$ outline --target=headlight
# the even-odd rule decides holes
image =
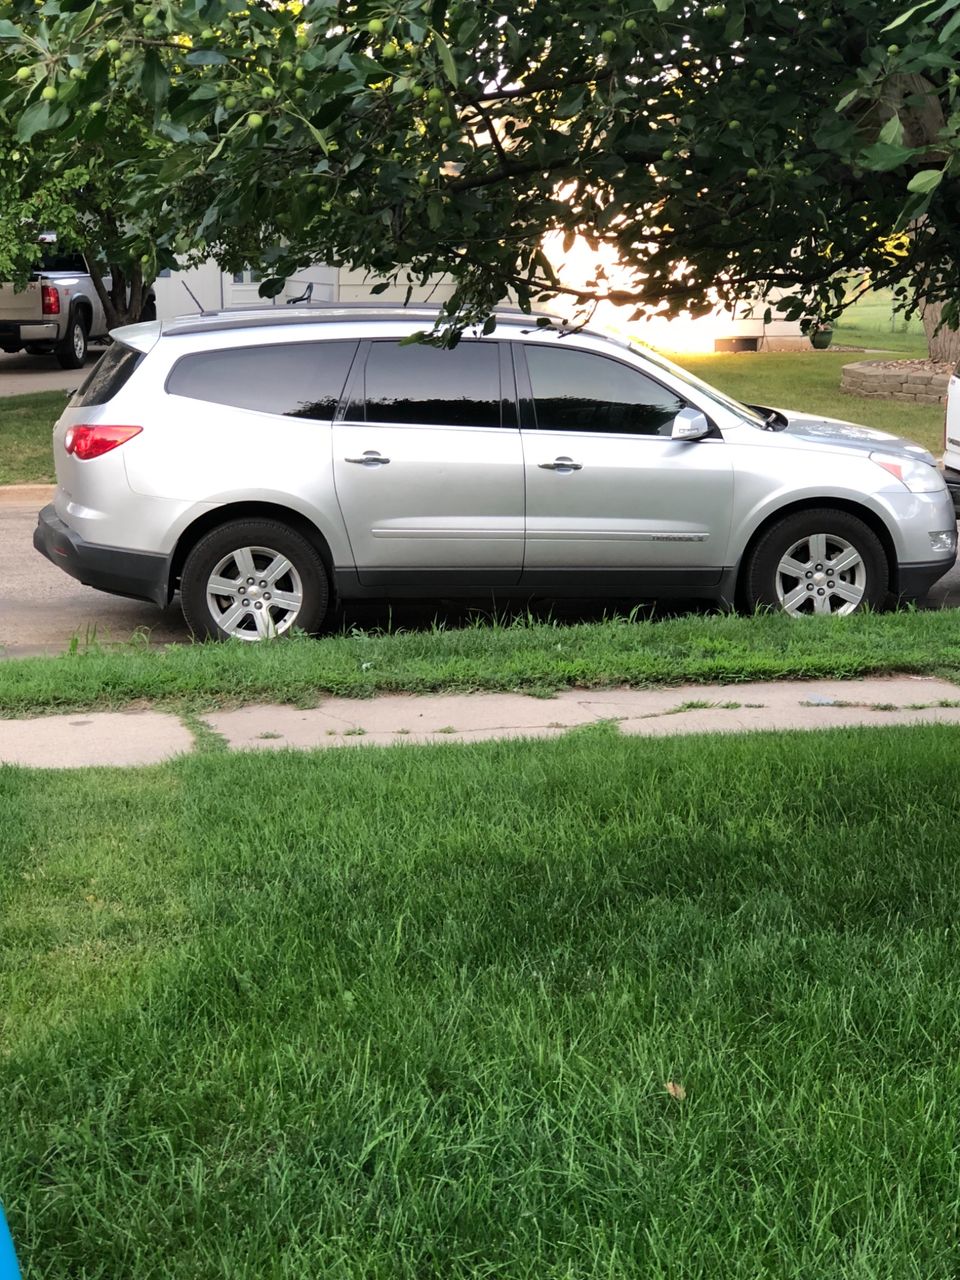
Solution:
[[[909,490],[914,493],[923,493],[936,492],[945,487],[942,476],[937,469],[921,461],[908,458],[903,455],[872,452],[869,456],[872,461],[900,481]]]

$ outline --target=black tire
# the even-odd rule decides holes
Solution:
[[[303,535],[278,521],[251,519],[228,522],[203,536],[189,553],[183,567],[180,587],[182,612],[192,632],[200,638],[259,640],[270,634],[282,635],[293,627],[311,633],[318,631],[326,616],[330,597],[328,575],[318,550]],[[250,554],[255,572],[248,594],[241,565],[232,556]],[[268,584],[271,557],[285,557],[291,568]],[[230,591],[214,592],[213,602],[208,597],[208,586],[212,576],[232,585]],[[288,603],[299,599],[299,607],[294,611]]]
[[[81,369],[85,363],[88,345],[87,334],[87,327],[83,313],[75,310],[69,317],[67,329],[62,340],[54,348],[58,362],[63,369]]]
[[[796,616],[814,612],[845,614],[868,608],[880,609],[888,599],[891,568],[880,540],[864,521],[840,509],[816,508],[783,517],[764,532],[753,549],[744,567],[742,582],[744,602],[749,610],[764,609],[782,610]],[[852,551],[856,554],[857,563],[830,574],[831,564],[841,565]],[[808,540],[823,538],[822,552],[817,553],[817,543]],[[797,567],[797,573],[789,572],[792,565]]]

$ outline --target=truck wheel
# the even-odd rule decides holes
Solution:
[[[65,369],[78,369],[84,366],[87,352],[87,330],[83,315],[79,312],[73,312],[69,319],[66,333],[54,350],[60,366]]]

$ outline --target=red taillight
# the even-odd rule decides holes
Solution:
[[[56,315],[60,314],[60,298],[58,290],[55,286],[49,285],[41,285],[42,307],[42,313],[45,315]]]
[[[101,456],[135,436],[142,431],[142,427],[134,425],[94,425],[82,424],[69,427],[64,438],[64,446],[67,453],[75,456],[81,460],[88,460]]]

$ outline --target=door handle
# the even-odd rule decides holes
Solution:
[[[370,466],[384,465],[390,462],[390,458],[382,455],[377,450],[369,450],[364,452],[362,456],[354,457],[346,457],[345,462]]]
[[[552,470],[561,472],[572,471],[578,471],[582,469],[582,464],[575,462],[570,458],[565,456],[560,456],[552,462],[543,462],[538,465],[540,469]]]

